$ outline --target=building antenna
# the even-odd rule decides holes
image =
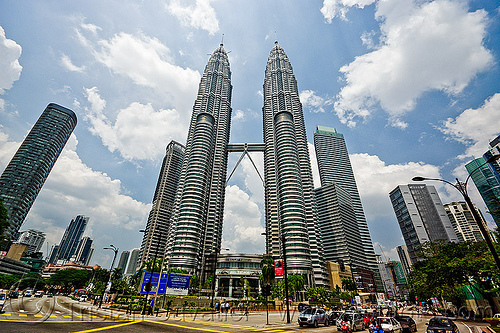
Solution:
[[[277,43],[277,32],[275,29],[275,43]]]
[[[221,43],[221,47],[223,44],[224,34],[222,34]]]

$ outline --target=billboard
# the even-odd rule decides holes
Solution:
[[[155,294],[158,292],[159,295],[167,294],[168,295],[188,295],[188,291],[190,280],[190,276],[181,274],[172,274],[162,273],[160,279],[160,273],[154,272],[155,273],[148,272],[144,272],[141,283],[141,287],[139,291],[142,295],[146,293],[146,289],[147,283],[151,282],[151,287],[150,292]]]
[[[278,259],[274,261],[275,275],[276,276],[283,276],[283,261],[282,259]]]

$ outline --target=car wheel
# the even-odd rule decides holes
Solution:
[[[301,323],[298,324],[300,325],[298,326],[303,327],[303,324]]]
[[[316,329],[318,326],[318,322],[319,321],[315,320],[313,325]]]

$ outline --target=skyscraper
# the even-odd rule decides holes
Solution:
[[[94,251],[93,243],[93,239],[90,239],[90,237],[86,236],[82,238],[81,238],[79,242],[78,243],[74,258],[76,262],[81,264],[84,265],[88,265],[93,255]]]
[[[18,243],[29,245],[26,254],[27,255],[31,254],[40,250],[44,242],[45,242],[46,236],[42,231],[31,229],[22,232],[18,240]]]
[[[500,182],[495,175],[494,170],[489,164],[485,164],[485,158],[480,157],[466,164],[465,166],[489,211],[497,225],[500,226]]]
[[[202,277],[202,281],[206,280],[207,270],[213,269],[215,265],[205,265],[207,258],[213,257],[219,252],[221,242],[227,168],[228,145],[230,132],[231,108],[231,95],[232,91],[230,66],[227,53],[221,44],[212,54],[205,68],[199,87],[197,98],[194,104],[192,116],[187,139],[185,155],[177,196],[168,242],[170,255],[169,262],[169,268],[179,267]]]
[[[78,245],[81,239],[89,220],[89,217],[79,215],[72,219],[64,234],[59,246],[57,254],[56,261],[59,260],[69,261],[76,251]]]
[[[50,103],[43,112],[0,177],[0,198],[8,212],[10,225],[4,233],[15,237],[51,170],[77,123],[77,118],[74,112],[57,104]]]
[[[281,46],[276,42],[268,57],[263,88],[264,104],[263,108],[264,158],[266,225],[266,252],[275,258],[281,257],[285,248],[288,268],[290,274],[301,274],[307,276],[307,285],[326,285],[326,268],[324,262],[321,240],[321,236],[319,232],[317,210],[313,190],[314,189],[303,114],[297,84],[290,61]],[[286,240],[285,244],[281,244],[282,237]]]
[[[137,267],[139,254],[140,253],[140,249],[133,249],[131,252],[129,262],[126,270],[126,274],[129,275],[133,275],[135,272]]]
[[[412,265],[410,257],[406,245],[402,245],[396,247],[397,252],[403,269],[403,271],[406,276],[409,274],[411,265]]]
[[[463,202],[453,202],[449,204],[444,204],[445,211],[446,211],[459,241],[484,241],[484,237],[482,235],[478,225],[473,216],[468,206],[465,201]],[[487,226],[483,216],[480,210],[475,207],[478,214],[481,218],[481,222],[486,230],[490,230]]]
[[[403,235],[412,264],[416,263],[419,259],[418,252],[421,245],[428,241],[432,241],[441,240],[457,242],[458,240],[439,196],[434,186],[422,184],[410,184],[406,185],[400,185],[390,192],[390,199]]]
[[[330,192],[329,195],[337,195],[337,199],[330,198],[330,200],[336,200],[344,205],[343,211],[345,212],[349,205],[346,200],[350,202],[350,208],[354,214],[354,219],[348,219],[344,212],[341,220],[327,219],[321,219],[323,228],[335,231],[329,235],[323,235],[323,242],[326,244],[343,238],[347,239],[344,245],[349,248],[337,247],[335,251],[329,251],[328,260],[341,259],[352,263],[355,267],[367,269],[373,272],[376,284],[380,287],[382,286],[372,241],[370,235],[349,156],[344,137],[333,128],[318,125],[314,137],[314,142],[322,188],[326,188],[334,184],[336,188],[341,188],[346,194],[341,191]],[[347,257],[340,253],[350,253]],[[317,190],[318,194],[325,190]]]
[[[169,226],[180,176],[186,147],[172,140],[166,148],[166,154],[163,161],[152,203],[152,208],[149,215],[141,247],[141,251],[139,255],[141,262],[152,260],[155,254],[162,255],[166,245]]]
[[[117,268],[121,270],[122,274],[124,274],[126,269],[126,268],[130,253],[129,251],[122,251],[117,267]]]

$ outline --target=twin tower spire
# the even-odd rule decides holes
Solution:
[[[326,285],[326,273],[318,225],[313,182],[303,114],[295,77],[289,60],[281,46],[276,41],[268,57],[263,88],[264,101],[263,116],[266,252],[275,259],[282,258],[285,248],[289,273],[306,275],[308,286]],[[203,281],[214,273],[214,258],[219,253],[221,245],[231,116],[231,74],[228,56],[221,41],[220,46],[213,52],[205,68],[194,105],[185,150],[185,155],[168,233],[167,249],[168,267],[179,268],[200,276]]]

